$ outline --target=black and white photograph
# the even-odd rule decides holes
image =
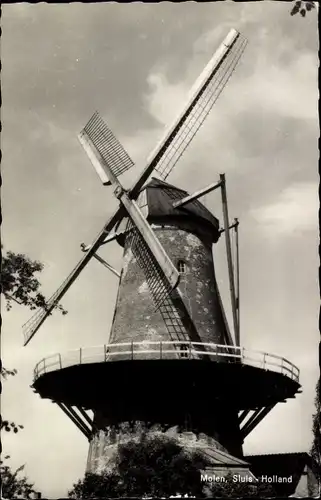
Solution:
[[[1,224],[1,374],[2,378],[1,413],[1,499],[166,498],[321,497],[320,377],[319,360],[319,155],[318,76],[319,64],[318,1],[224,1],[208,2],[136,2],[6,3],[2,4]]]

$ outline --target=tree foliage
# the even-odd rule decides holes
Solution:
[[[23,425],[18,425],[13,422],[9,422],[8,420],[3,420],[1,417],[1,430],[4,430],[8,432],[12,431],[16,433],[20,430],[18,429],[23,429]],[[16,369],[10,370],[3,367],[1,362],[1,377],[5,380],[10,376],[14,376],[18,373]]]
[[[12,431],[16,434],[19,430],[24,428],[23,425],[18,424],[18,425],[13,422],[9,422],[8,420],[2,420],[2,417],[1,420],[1,430],[3,429],[8,432]]]
[[[116,497],[122,496],[121,492],[122,490],[120,483],[120,478],[117,473],[110,473],[105,470],[102,474],[86,473],[84,479],[79,481],[73,485],[73,488],[68,493],[68,498],[79,499],[84,499]]]
[[[13,301],[32,310],[38,307],[46,309],[47,305],[45,296],[40,291],[41,285],[37,276],[43,269],[43,264],[37,261],[33,261],[23,254],[19,254],[9,251],[2,257],[1,274],[1,293],[5,296],[7,310],[11,310]],[[11,470],[10,466],[1,461],[0,463],[1,483],[1,498],[11,499],[12,498],[23,498],[27,499],[36,494],[32,483],[30,483],[26,477],[20,475],[24,468],[24,464],[14,471]],[[1,418],[1,430],[17,432],[24,426]],[[4,381],[10,376],[14,376],[18,373],[16,369],[9,370],[1,365],[1,377]],[[68,313],[59,303],[55,307],[63,314]],[[5,460],[11,457],[6,456]]]
[[[235,483],[229,477],[226,483],[205,483],[201,481],[200,472],[211,465],[201,453],[188,451],[172,439],[163,437],[143,438],[140,442],[133,441],[119,445],[118,450],[112,461],[113,469],[104,471],[100,474],[87,473],[84,479],[78,481],[68,493],[69,498],[79,499],[84,498],[139,497],[168,498],[172,495],[193,496],[200,498],[208,495],[225,498],[236,497],[274,497],[275,493],[271,486],[260,483]]]
[[[13,472],[9,466],[5,464],[4,460],[10,459],[10,456],[5,456],[3,461],[0,462],[1,486],[1,498],[10,499],[15,499],[20,498],[27,499],[32,498],[32,495],[36,495],[36,492],[33,487],[34,485],[28,482],[28,479],[24,476],[20,475],[24,468],[24,465],[20,466]]]
[[[24,254],[17,254],[9,250],[2,259],[1,280],[1,289],[6,301],[7,310],[11,310],[12,302],[25,306],[33,310],[37,308],[47,309],[47,301],[45,297],[40,291],[41,285],[37,276],[43,269],[43,264],[38,261],[33,261]],[[64,316],[67,312],[60,303],[55,306]]]
[[[113,459],[113,466],[112,471],[104,471],[101,475],[87,473],[84,479],[75,484],[68,494],[70,498],[94,498],[130,496],[140,497],[145,496],[158,497],[162,496],[167,498],[171,495],[176,493],[200,496],[202,491],[199,469],[206,466],[206,461],[200,454],[187,452],[171,438],[157,437],[152,438],[144,437],[140,442],[133,441],[119,445],[117,452]]]
[[[205,487],[208,495],[209,493],[211,497],[220,498],[273,498],[278,496],[276,492],[272,486],[266,483],[258,482],[233,482],[233,477],[232,473],[228,473],[226,477],[226,482],[219,482],[211,483]]]
[[[321,380],[320,376],[316,386],[316,390],[315,405],[316,411],[313,417],[313,429],[312,427],[313,435],[313,441],[311,449],[311,454],[314,471],[319,482],[321,481]]]
[[[7,379],[8,376],[14,376],[18,373],[16,369],[10,370],[7,369],[1,366],[1,374],[2,378]]]
[[[315,8],[315,6],[316,2],[311,0],[297,0],[294,5],[291,11],[292,16],[297,14],[298,12],[302,17],[306,17],[306,12],[308,12]]]
[[[46,309],[46,297],[40,292],[41,285],[39,280],[36,275],[42,271],[44,266],[38,261],[33,261],[24,254],[19,254],[9,251],[2,257],[1,274],[1,291],[6,301],[6,308],[10,311],[13,301],[17,303],[33,310],[38,307]],[[12,431],[16,433],[24,426],[1,419],[1,430]],[[10,376],[14,376],[18,373],[16,369],[11,370],[4,368],[1,364],[1,377],[5,380]],[[55,307],[60,310],[65,315],[68,312],[59,304]]]

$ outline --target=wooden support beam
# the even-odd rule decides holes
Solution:
[[[115,275],[116,275],[119,279],[121,275],[120,272],[119,272],[109,264],[102,258],[97,254],[94,254],[93,257],[97,260],[113,273]]]
[[[221,187],[221,182],[217,182],[219,183],[214,183],[196,192],[191,195],[185,197],[180,200],[173,203],[173,208],[175,208],[182,207],[191,202],[220,187]]]
[[[90,426],[92,429],[93,425],[93,421],[82,407],[76,407],[79,412],[87,422]]]
[[[225,312],[223,304],[218,286],[216,281],[216,287],[218,299],[222,313],[225,329],[224,336],[226,337],[225,339],[227,344],[231,346],[234,346],[234,343],[233,338],[231,334],[227,318]]]
[[[89,434],[90,436],[91,432],[91,428],[88,428],[86,424],[76,412],[72,407],[73,406],[65,405],[68,410],[71,414],[79,423]],[[78,407],[77,408],[78,410]]]
[[[227,200],[226,187],[225,174],[220,174],[221,184],[222,205],[223,211],[224,226],[225,234],[226,248],[228,267],[229,282],[230,286],[230,291],[232,310],[233,322],[235,338],[235,345],[238,346],[240,345],[240,340],[238,336],[237,316],[235,292],[234,275],[232,259],[231,247],[231,243],[229,229],[228,205]]]
[[[242,437],[243,439],[257,426],[259,422],[261,422],[264,417],[273,409],[276,404],[276,403],[273,404],[267,407],[261,409],[253,415],[252,416],[241,430]]]
[[[113,267],[109,264],[101,257],[96,253],[95,254],[94,252],[93,257],[106,267],[108,269],[119,278],[120,278],[120,273]],[[81,245],[81,247],[83,252],[87,252],[87,248],[83,242]]]
[[[255,413],[255,414],[251,416],[251,417],[248,422],[251,422],[251,426],[246,424],[240,429],[241,431],[242,440],[244,441],[245,437],[250,433],[250,431],[254,429],[258,422],[255,421],[257,421],[257,417],[261,410],[256,412]]]
[[[120,236],[124,235],[127,231],[122,231],[118,233],[118,232],[112,234],[106,237],[100,244],[101,245],[103,245],[115,240],[116,239]],[[81,245],[83,252],[87,252],[90,249],[92,245],[85,245],[83,242]]]
[[[89,441],[91,433],[91,432],[83,423],[80,419],[78,415],[72,409],[72,408],[62,403],[56,402],[56,403],[62,410],[72,421],[79,429],[85,436]]]
[[[240,275],[239,254],[239,235],[238,230],[239,222],[237,218],[235,218],[234,228],[235,232],[236,257],[236,298],[237,320],[237,330],[239,342],[240,342]]]
[[[124,230],[126,231],[122,231],[114,233],[106,238],[102,243],[102,245],[103,245],[110,242],[115,240],[116,239],[121,236],[124,236],[128,231]]]
[[[229,230],[233,229],[234,227],[235,229],[236,223],[235,223],[229,226]],[[225,231],[224,227],[223,229],[222,227],[219,231],[220,234],[224,233]]]
[[[250,412],[252,410],[248,409],[243,411],[242,410],[240,417],[239,415],[238,423],[241,424],[241,423],[246,417]]]
[[[248,420],[244,425],[242,429],[241,428],[242,433],[247,430],[245,429],[252,424],[256,419],[261,412],[262,412],[264,408],[259,408],[255,410],[251,416]]]

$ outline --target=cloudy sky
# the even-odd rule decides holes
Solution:
[[[225,2],[217,3],[101,4],[16,4],[3,6],[2,74],[3,174],[2,206],[4,217],[2,235],[5,248],[44,262],[46,266],[41,278],[44,292],[49,295],[56,289],[81,257],[80,243],[92,241],[116,206],[110,188],[102,186],[77,140],[77,135],[94,111],[98,110],[137,164],[144,159],[182,103],[190,87],[230,28],[234,27],[248,38],[249,44],[237,69],[210,116],[168,181],[192,192],[218,180],[219,173],[226,172],[230,217],[240,217],[241,287],[241,333],[243,345],[251,349],[263,350],[286,357],[300,368],[303,393],[286,404],[281,404],[246,438],[245,453],[308,451],[311,443],[311,418],[317,373],[318,309],[318,228],[317,223],[318,189],[317,48],[318,40],[316,11],[304,18],[289,15],[290,5],[286,2]],[[7,417],[25,425],[25,430],[18,435],[3,435],[3,443],[14,467],[25,462],[28,475],[47,498],[65,496],[68,489],[84,473],[88,444],[82,434],[57,406],[33,393],[30,387],[33,368],[40,359],[53,353],[107,342],[117,290],[117,278],[93,260],[62,301],[70,313],[64,317],[58,314],[51,317],[27,347],[22,347],[21,325],[30,317],[30,311],[15,307],[9,313],[3,312],[2,356],[7,367],[16,367],[20,373],[6,383],[2,409]],[[223,239],[214,250],[218,275],[229,314],[226,266]],[[121,251],[115,242],[101,249],[101,255],[117,268],[121,267]],[[219,197],[214,193],[205,196],[205,204],[221,219]],[[139,171],[133,169],[122,178],[128,187]]]

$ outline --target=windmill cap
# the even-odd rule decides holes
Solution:
[[[181,207],[174,208],[173,203],[187,196],[187,192],[183,190],[156,178],[152,178],[140,191],[137,201],[137,203],[150,224],[172,226],[196,233],[203,239],[216,243],[220,236],[219,221],[200,201],[195,200]],[[124,246],[125,240],[125,235],[128,219],[124,218],[117,227],[118,236],[116,241],[122,246]]]
[[[199,200],[195,200],[181,207],[174,208],[173,203],[187,196],[187,192],[163,181],[156,178],[152,178],[149,183],[145,185],[141,191],[141,194],[138,200],[139,205],[147,206],[147,215],[149,222],[154,223],[160,222],[170,224],[171,220],[176,222],[180,221],[184,222],[195,223],[195,227],[199,228],[201,225],[215,243],[219,237],[219,221]],[[142,194],[146,192],[146,197]]]

